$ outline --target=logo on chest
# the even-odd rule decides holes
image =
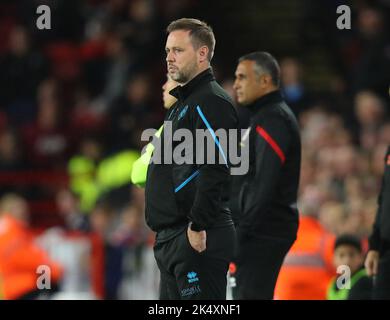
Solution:
[[[179,114],[178,119],[179,120],[184,117],[188,109],[188,105],[187,104]]]

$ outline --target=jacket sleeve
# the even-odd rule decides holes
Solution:
[[[154,149],[155,148],[152,142],[151,142],[147,144],[145,152],[135,161],[132,168],[131,177],[131,182],[135,185],[139,187],[144,188],[145,186],[147,176],[147,172],[150,161],[151,160]],[[163,127],[162,125],[157,132],[155,134],[156,137],[159,138],[161,134]]]
[[[220,139],[214,134],[218,129],[225,129],[227,134],[229,129],[237,129],[237,116],[234,107],[227,101],[214,95],[208,99],[206,103],[201,104],[195,107],[193,117],[195,129],[202,129],[212,136],[214,150],[204,147],[204,157],[205,163],[199,166],[199,174],[197,182],[197,189],[192,207],[189,216],[190,221],[192,222],[191,229],[197,231],[205,230],[215,222],[221,212],[223,192],[229,188],[230,172],[228,156],[228,151],[225,143],[220,143]],[[212,157],[215,161],[213,163],[205,162]],[[215,157],[209,154],[213,150]],[[219,156],[224,160],[219,162]]]
[[[277,115],[272,115],[267,117],[264,121],[258,122],[252,130],[256,131],[251,135],[255,147],[250,151],[255,153],[254,173],[243,191],[243,213],[248,219],[249,223],[257,221],[264,212],[276,189],[282,167],[286,161],[286,157],[289,147],[292,142],[291,135],[286,120]]]
[[[369,238],[369,249],[372,250],[379,250],[381,241],[380,238],[380,222],[382,211],[382,205],[383,191],[385,187],[385,180],[383,176],[382,180],[382,184],[380,193],[378,199],[378,208],[373,227],[373,231],[370,237]]]
[[[143,155],[134,162],[132,169],[131,178],[131,182],[135,185],[139,187],[144,188],[146,181],[148,165],[150,161],[151,157],[151,151],[149,154],[148,149]]]

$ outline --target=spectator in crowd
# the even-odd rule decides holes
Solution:
[[[12,28],[9,35],[9,41],[8,52],[4,55],[0,55],[0,68],[2,71],[0,77],[0,103],[4,103],[8,107],[7,112],[12,122],[19,125],[34,120],[35,110],[33,101],[35,93],[40,82],[44,78],[47,73],[47,62],[40,51],[34,50],[32,46],[32,40],[25,27],[19,25]]]
[[[149,127],[151,123],[150,118],[153,113],[151,115],[151,110],[150,89],[148,77],[145,73],[140,73],[132,76],[129,80],[124,94],[114,101],[111,107],[110,116],[111,120],[109,125],[110,129],[109,137],[112,144],[110,148],[113,152],[129,148],[134,148],[136,145],[135,138],[138,138],[135,134],[137,127]]]
[[[0,131],[0,171],[19,170],[25,167],[23,156],[23,149],[19,147],[20,145],[20,140],[16,132],[10,129],[7,129]]]
[[[318,210],[318,218],[321,225],[329,232],[333,234],[338,234],[342,233],[345,223],[346,218],[346,214],[344,206],[340,202],[326,201]]]
[[[364,253],[361,241],[355,236],[348,234],[343,234],[336,238],[334,249],[334,265],[339,276],[333,278],[329,285],[327,293],[327,300],[370,300],[372,297],[372,279],[368,277],[363,265],[364,261]],[[339,270],[340,266],[342,269]],[[345,279],[340,279],[341,277]]]
[[[91,100],[91,96],[87,89],[83,87],[78,87],[80,88],[75,89],[74,100],[74,104],[71,112],[69,121],[72,125],[72,129],[76,131],[82,131],[86,135],[92,135],[97,132],[99,132],[101,136],[105,135],[107,131],[107,125],[108,121],[106,115],[103,114],[95,109]]]
[[[97,184],[96,172],[98,163],[103,159],[104,145],[98,137],[90,136],[84,136],[79,143],[80,145],[80,150],[79,154],[75,154],[68,162],[68,173],[70,177],[70,188],[80,199],[80,209],[84,212],[90,212],[99,196],[99,187]]]
[[[104,243],[104,299],[118,299],[118,288],[123,275],[122,264],[124,251],[122,245],[114,241],[112,237],[117,224],[117,214],[108,201],[101,200],[95,206],[90,215],[91,230],[100,236]]]
[[[155,42],[159,42],[161,41],[158,37],[156,30],[158,30],[158,21],[156,18],[156,9],[152,2],[145,0],[138,0],[134,1],[129,1],[127,11],[128,19],[122,24],[121,29],[123,31],[125,39],[127,45],[133,49],[132,54],[134,57],[136,63],[143,63],[150,55]]]
[[[372,92],[366,91],[360,91],[355,97],[355,112],[359,127],[359,141],[362,148],[366,150],[372,150],[378,142],[379,138],[379,131],[381,126],[384,122],[385,118],[385,105],[381,99],[377,95]]]
[[[60,265],[50,259],[44,251],[34,243],[33,235],[29,225],[29,214],[26,200],[19,196],[14,194],[5,194],[0,201],[0,297],[7,299],[37,299],[42,293],[51,294],[59,289],[59,284],[63,270]],[[49,278],[45,280],[44,289],[37,286],[40,269],[42,265],[48,266],[50,271],[46,271]]]
[[[57,193],[56,197],[56,201],[60,215],[63,217],[65,224],[65,228],[69,231],[73,231],[88,232],[90,228],[89,225],[89,220],[86,214],[81,212],[80,207],[80,201],[78,195],[70,190],[66,189],[62,189]]]
[[[282,300],[324,300],[326,297],[326,291],[330,280],[334,273],[333,260],[334,235],[324,228],[318,219],[318,210],[322,201],[320,192],[313,190],[307,188],[302,198],[300,217],[298,232],[296,241],[287,255],[280,271],[275,290],[275,298]]]
[[[108,199],[100,200],[92,211],[90,217],[91,228],[93,232],[98,233],[104,242],[105,262],[105,299],[118,299],[120,291],[120,285],[126,273],[139,272],[140,265],[137,265],[143,247],[146,243],[149,234],[143,216],[143,211],[136,206],[131,204],[119,211],[114,209],[110,203]],[[131,261],[131,266],[127,260],[129,256],[138,261]],[[124,269],[127,264],[128,268]]]
[[[280,64],[281,72],[281,89],[286,101],[291,107],[291,108],[296,115],[299,115],[308,105],[308,98],[305,86],[302,80],[302,68],[300,63],[296,59],[289,57],[282,59]]]
[[[132,173],[132,183],[141,187],[145,186],[147,174],[147,169],[154,150],[154,147],[151,141],[146,147],[145,151],[141,157],[134,163]],[[177,100],[174,96],[170,95],[169,92],[176,87],[178,83],[170,78],[167,74],[167,79],[162,87],[163,91],[163,105],[165,109],[170,109]],[[160,137],[163,127],[162,125],[156,133],[154,137]]]
[[[355,92],[368,88],[384,96],[388,88],[390,77],[390,58],[387,51],[390,45],[388,29],[386,27],[386,21],[381,7],[367,6],[361,8],[357,14],[358,35],[349,43],[349,49],[354,53],[349,62],[351,66],[351,79]]]
[[[130,56],[127,51],[125,44],[121,36],[116,33],[114,33],[107,37],[106,43],[107,49],[107,55],[105,63],[106,67],[104,85],[102,93],[95,103],[98,112],[103,112],[107,110],[115,99],[124,91],[126,80],[131,64]]]
[[[27,150],[27,159],[34,168],[63,168],[66,162],[70,146],[70,136],[63,119],[60,103],[58,97],[48,97],[45,96],[39,100],[38,111],[35,121],[27,125],[23,129],[23,134],[24,144]]]
[[[111,204],[118,208],[124,205],[130,200],[131,176],[133,163],[139,156],[139,152],[131,149],[127,149],[111,154],[104,154],[102,142],[96,137],[87,136],[82,138],[80,145],[80,154],[74,156],[69,160],[68,169],[71,179],[70,183],[71,190],[80,196],[81,206],[82,211],[89,212],[96,202],[101,197],[110,197]]]

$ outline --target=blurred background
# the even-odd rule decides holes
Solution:
[[[319,223],[321,234],[333,236],[348,233],[365,240],[370,233],[375,216],[386,148],[390,143],[389,100],[390,68],[390,38],[389,33],[390,1],[289,0],[225,1],[174,0],[0,0],[0,199],[0,298],[25,298],[36,286],[36,261],[45,261],[53,266],[52,276],[57,298],[116,299],[154,299],[158,297],[158,271],[154,261],[152,247],[154,236],[144,223],[144,192],[130,183],[132,165],[143,146],[139,137],[145,128],[159,128],[164,118],[161,87],[165,81],[165,29],[171,20],[183,17],[203,19],[213,27],[217,41],[215,56],[212,63],[217,79],[234,98],[232,87],[238,57],[252,51],[270,51],[281,64],[282,90],[288,103],[299,118],[302,132],[303,152],[299,198],[301,214]],[[338,30],[336,7],[343,4],[349,5],[352,11],[351,30]],[[42,4],[50,5],[51,13],[51,30],[38,30],[36,8]],[[237,107],[243,127],[247,116],[244,109]],[[27,269],[23,277],[14,272],[16,265]],[[21,238],[19,245],[12,240]]]

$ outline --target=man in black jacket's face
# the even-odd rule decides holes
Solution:
[[[166,57],[168,73],[171,78],[182,85],[184,85],[200,73],[210,67],[209,54],[210,51],[207,45],[197,46],[193,39],[189,30],[175,30],[169,33],[166,44]]]

